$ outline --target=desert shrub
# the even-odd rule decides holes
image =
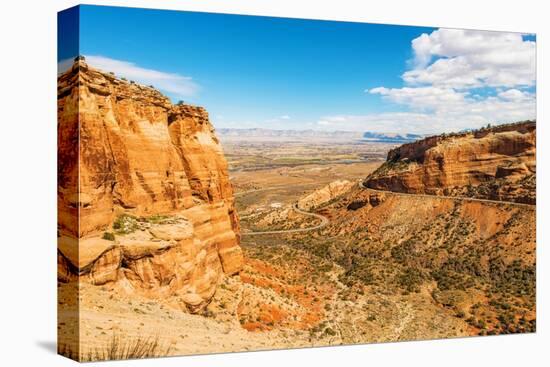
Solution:
[[[326,263],[324,264],[319,266],[319,269],[318,267],[319,272],[324,273],[331,271],[333,268],[332,264],[328,263]]]
[[[207,308],[205,308],[202,312],[202,316],[209,318],[214,318],[216,317],[216,313],[215,313],[211,310]]]
[[[420,292],[420,285],[424,282],[425,278],[424,273],[420,269],[409,267],[405,271],[398,275],[397,280],[398,284],[409,292]]]
[[[136,231],[139,227],[138,221],[136,217],[126,214],[122,214],[116,218],[112,226],[116,234],[128,234]]]
[[[436,280],[438,288],[443,291],[448,290],[464,290],[475,285],[472,279],[461,274],[445,268],[435,270],[431,272],[431,276]]]
[[[494,289],[499,292],[508,292],[520,296],[524,295],[533,296],[536,290],[536,270],[534,265],[530,266],[524,266],[520,260],[515,260],[510,264],[506,265],[501,259],[495,259],[490,262],[489,271],[491,279],[494,285]]]
[[[111,232],[104,232],[102,238],[103,239],[111,241],[114,241],[115,239],[115,235]]]
[[[395,246],[391,250],[391,255],[398,263],[403,263],[412,258],[416,250],[416,244],[413,240],[409,239]]]
[[[485,272],[484,272],[479,259],[482,257],[474,250],[469,253],[470,257],[458,258],[452,258],[447,261],[444,266],[446,270],[452,271],[460,273],[465,273],[469,274],[473,276],[483,276]]]
[[[398,172],[408,170],[409,164],[414,161],[406,159],[402,160],[401,161],[399,155],[395,155],[392,159],[385,162],[380,166],[372,173],[370,177],[378,177],[383,176],[390,172],[394,171]]]
[[[347,210],[351,210],[354,211],[359,209],[367,205],[368,202],[365,200],[357,200],[359,201],[354,201],[347,205]]]
[[[352,255],[350,260],[346,266],[346,271],[339,276],[339,280],[346,285],[351,286],[357,281],[359,281],[367,285],[374,283],[375,279],[375,276],[372,271],[372,264],[369,259],[364,257],[360,254]]]
[[[79,355],[78,351],[74,351],[69,345],[63,344],[58,345],[58,353],[69,358],[82,362],[111,360],[122,360],[131,359],[150,358],[166,356],[170,353],[170,346],[162,345],[159,341],[158,337],[139,337],[135,339],[121,339],[119,335],[114,335],[109,344],[102,348],[97,348],[83,353]]]

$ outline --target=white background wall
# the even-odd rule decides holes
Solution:
[[[55,355],[56,322],[56,12],[78,3],[64,0],[4,0],[0,6],[0,94],[0,186],[0,365],[63,366],[75,363]],[[550,137],[545,106],[548,102],[548,70],[544,70],[543,59],[550,66],[548,39],[550,35],[544,1],[436,0],[432,1],[408,0],[359,1],[343,0],[324,1],[292,0],[133,0],[106,1],[91,0],[86,3],[293,17],[400,24],[530,32],[537,32],[538,56],[538,213],[537,253],[538,263],[538,334],[354,346],[266,352],[242,353],[105,363],[101,366],[255,366],[340,366],[344,365],[463,366],[489,365],[506,366],[537,366],[548,360],[549,330],[549,252],[546,248],[549,233],[548,210],[548,171],[550,159],[548,149]]]

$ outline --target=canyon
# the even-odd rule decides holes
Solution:
[[[131,341],[153,341],[162,347],[156,355],[175,355],[534,332],[536,328],[536,199],[536,123],[531,121],[421,139],[399,146],[387,142],[331,143],[325,136],[297,141],[295,134],[263,134],[258,141],[227,130],[220,142],[204,108],[182,103],[174,104],[152,86],[144,86],[93,68],[78,57],[73,67],[59,77],[58,100],[59,189],[58,260],[59,341],[61,353],[85,361],[107,359],[103,353],[118,338]]]

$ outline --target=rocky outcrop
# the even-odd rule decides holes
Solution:
[[[332,182],[325,186],[303,197],[298,200],[298,208],[304,210],[308,211],[321,206],[342,195],[351,189],[355,184],[347,180],[338,180]]]
[[[78,58],[72,68],[58,78],[58,139],[59,153],[58,182],[60,280],[69,280],[73,276],[83,277],[96,284],[127,279],[135,288],[142,288],[156,296],[178,294],[191,309],[196,309],[208,302],[222,274],[235,274],[241,269],[243,258],[239,244],[240,230],[225,158],[205,109],[185,104],[172,105],[169,99],[153,88],[127,81],[88,66],[83,59]],[[112,226],[123,214],[144,221],[158,215],[176,218],[167,224],[154,223],[129,233]],[[102,240],[103,232],[115,233]]]
[[[441,195],[452,195],[456,193],[473,192],[474,187],[498,185],[490,191],[514,191],[502,188],[514,186],[517,182],[536,174],[536,122],[528,121],[478,130],[478,131],[430,137],[413,143],[405,144],[390,151],[386,162],[366,179],[365,186],[375,189],[411,193],[423,193]],[[522,194],[515,198],[514,194],[506,195],[507,200],[534,203],[534,191],[531,195]],[[494,194],[494,198],[502,200],[505,196]],[[491,196],[488,192],[483,195],[479,194],[484,197]]]

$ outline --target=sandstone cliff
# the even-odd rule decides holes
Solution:
[[[113,75],[90,67],[81,58],[76,60],[72,68],[58,78],[58,133],[59,279],[65,282],[78,277],[96,284],[114,281],[127,282],[132,291],[139,290],[156,297],[175,297],[182,305],[193,311],[205,305],[213,295],[220,277],[239,272],[243,259],[239,243],[239,221],[235,210],[233,192],[229,180],[226,161],[205,109],[184,104],[172,105],[168,99],[155,89],[117,78]]]
[[[350,190],[355,184],[347,180],[336,180],[321,188],[299,199],[297,204],[300,209],[308,211],[312,209],[320,206],[325,204],[338,197]]]
[[[533,120],[519,123],[504,125],[465,133],[435,136],[397,147],[388,153],[387,161],[377,170],[367,178],[365,185],[369,188],[408,193],[423,193],[441,195],[462,195],[499,200],[512,201],[534,204],[535,200],[536,150],[536,124]]]

